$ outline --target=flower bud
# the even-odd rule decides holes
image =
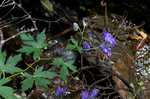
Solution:
[[[82,22],[84,27],[86,27],[88,24],[88,20],[87,19],[83,19]]]
[[[74,31],[78,31],[79,27],[80,26],[76,23],[73,23],[73,27]]]

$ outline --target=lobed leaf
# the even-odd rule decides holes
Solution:
[[[66,49],[71,50],[75,49],[77,47],[74,45],[70,44],[68,45],[67,45]]]
[[[34,45],[35,42],[33,38],[30,34],[21,34],[21,39],[22,39],[24,44],[30,45]]]
[[[34,48],[33,59],[35,60],[40,57],[41,53],[42,53],[40,49]]]
[[[40,86],[46,88],[47,89],[48,88],[48,84],[50,84],[50,80],[49,80],[42,78],[37,78],[35,82],[36,86]]]
[[[1,86],[9,82],[11,79],[3,78],[4,79],[0,79],[0,86]]]
[[[61,78],[64,80],[66,80],[66,79],[69,74],[68,70],[66,66],[63,66],[60,71]]]
[[[2,54],[4,54],[3,57],[3,58],[0,63],[1,63],[0,66],[0,72],[2,73],[6,73],[4,72],[12,74],[16,72],[20,72],[22,70],[19,68],[15,66],[19,63],[18,62],[23,58],[21,58],[21,54],[13,56],[10,56],[6,62],[5,61],[5,57],[6,57],[4,53]]]
[[[63,64],[64,62],[62,58],[57,58],[50,64],[54,66],[59,66]]]
[[[22,91],[26,91],[27,89],[32,88],[34,80],[32,79],[34,78],[28,78],[22,81],[22,84],[21,88],[22,86]]]
[[[25,55],[28,55],[33,52],[33,48],[29,46],[23,46],[22,48],[18,50],[18,52],[25,53],[27,54]]]
[[[46,78],[51,78],[56,77],[56,73],[54,72],[47,71],[43,71],[43,67],[42,66],[40,67],[35,69],[35,71],[33,75],[31,75],[27,73],[23,74],[25,75],[23,76],[27,78],[23,81],[22,82],[22,91],[26,91],[27,89],[32,88],[33,84],[34,81],[36,86],[40,86],[45,88],[49,88],[47,86],[50,82],[51,81]]]
[[[34,40],[34,38],[29,34],[23,34],[21,35],[21,39],[22,39],[24,44],[27,44],[20,49],[18,51],[26,54],[27,55],[31,54],[32,52],[33,54],[33,59],[35,60],[40,57],[40,56],[42,52],[41,48],[42,50],[44,48],[48,45],[45,41],[44,43],[45,39],[46,41],[45,28],[41,33],[37,35],[36,40]]]
[[[0,86],[0,96],[4,97],[6,99],[18,99],[14,96],[13,92],[15,91],[10,87],[4,86]]]
[[[46,41],[46,37],[45,33],[46,29],[42,29],[44,30],[37,36],[37,42],[44,42],[45,39]]]
[[[4,97],[6,99],[16,99],[16,98],[13,94],[14,90],[10,87],[5,86],[1,86],[9,82],[11,79],[5,78],[4,78],[0,80],[0,96]]]

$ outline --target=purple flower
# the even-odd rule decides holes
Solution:
[[[91,91],[89,95],[90,99],[92,99],[96,97],[98,93],[98,89],[93,89],[92,92]]]
[[[87,19],[83,19],[82,22],[84,27],[86,27],[88,24],[88,20]]]
[[[99,46],[105,54],[106,56],[107,57],[111,56],[111,48],[108,48],[108,47],[104,45],[101,45]]]
[[[90,92],[84,91],[82,91],[82,96],[81,94],[82,99],[93,99],[97,96],[98,92],[98,89],[94,89]]]
[[[73,23],[73,27],[74,31],[78,31],[79,27],[80,26],[76,23]]]
[[[82,99],[88,99],[89,93],[90,92],[82,91],[82,97],[81,95]]]
[[[84,49],[90,49],[90,45],[86,42],[83,42],[83,45]]]
[[[65,93],[67,89],[65,88],[58,87],[56,94],[56,98],[58,98]]]
[[[83,48],[89,50],[90,50],[90,45],[85,41],[84,43],[83,41]],[[90,53],[92,52],[88,51],[88,54],[92,54]]]
[[[114,47],[116,45],[116,41],[110,33],[105,30],[103,32],[103,37],[106,43],[108,43],[112,46],[110,47]]]

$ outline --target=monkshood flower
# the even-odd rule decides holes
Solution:
[[[87,19],[84,19],[83,18],[82,23],[85,28],[88,24],[88,20]]]
[[[82,91],[82,96],[81,94],[82,99],[88,99],[89,93],[90,92]]]
[[[94,89],[90,92],[84,91],[82,91],[82,96],[81,94],[82,99],[95,99],[95,97],[96,97],[98,93],[98,89]]]
[[[89,97],[90,99],[94,99],[97,95],[98,93],[98,89],[93,89],[92,92],[89,93]]]
[[[85,41],[84,43],[83,41],[83,48],[89,50],[90,50],[90,45]],[[88,54],[92,54],[90,53],[92,52],[88,51]]]
[[[64,88],[58,87],[56,94],[56,97],[57,99],[61,96],[66,92],[67,88]]]
[[[76,23],[73,23],[73,27],[74,31],[78,31],[79,27],[80,26]]]
[[[105,30],[103,32],[103,37],[106,43],[108,43],[112,46],[110,47],[114,47],[116,45],[116,41],[110,33]]]
[[[101,48],[101,50],[105,53],[106,57],[112,56],[111,55],[111,48],[108,48],[108,47],[104,45],[100,45],[99,48]]]
[[[83,45],[84,49],[90,49],[90,45],[85,41],[84,43],[83,41]]]

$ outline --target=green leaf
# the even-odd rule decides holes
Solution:
[[[78,40],[77,42],[72,36],[71,38],[71,42],[72,40],[73,45],[71,44],[67,45],[66,49],[71,50],[76,50],[80,53],[82,53],[82,46],[81,48],[78,44]]]
[[[70,69],[74,72],[78,72],[77,68],[73,65],[68,65],[69,69]]]
[[[25,55],[28,55],[33,52],[33,51],[32,47],[28,46],[24,46],[24,47],[18,50],[18,52],[25,53],[27,54]]]
[[[33,37],[29,34],[21,34],[21,39],[23,40],[24,44],[30,45],[34,45],[31,43],[34,43],[34,41]]]
[[[19,68],[15,66],[17,65],[20,60],[21,62],[22,57],[21,59],[21,54],[14,56],[10,56],[6,62],[5,58],[6,60],[6,55],[4,54],[5,52],[2,53],[0,50],[0,55],[3,54],[3,58],[1,57],[2,60],[0,60],[0,73],[6,73],[4,72],[12,74],[16,72],[20,72],[22,70]]]
[[[5,78],[1,79],[0,80],[0,86],[1,86],[9,82],[11,79]]]
[[[39,86],[46,88],[49,88],[47,86],[50,82],[51,81],[46,78],[53,78],[57,76],[55,72],[45,71],[43,71],[43,67],[42,66],[40,67],[35,69],[35,71],[33,75],[31,75],[27,73],[24,74],[25,79],[26,78],[23,82],[22,80],[22,90],[25,91],[29,88],[32,88],[33,84],[34,81],[36,83],[34,84],[38,87]]]
[[[16,98],[13,93],[14,92],[12,88],[10,87],[4,86],[0,86],[0,96],[4,97],[6,99],[16,99]]]
[[[68,70],[66,66],[63,66],[60,71],[61,78],[64,80],[66,80],[66,79],[69,74]]]
[[[37,87],[40,86],[48,89],[48,84],[50,84],[50,80],[49,80],[42,78],[37,78],[35,83]]]
[[[77,47],[78,52],[81,53],[82,53],[82,48],[81,47]]]
[[[63,64],[64,62],[62,58],[57,58],[50,64],[54,66],[59,66]]]
[[[46,29],[42,29],[44,30],[38,35],[37,36],[37,41],[40,42],[42,41],[43,43],[45,39],[46,41],[46,37],[45,33]]]
[[[6,63],[6,65],[12,64],[10,65],[16,65],[22,58],[21,59],[21,54],[17,55],[16,55],[12,57],[12,56],[9,57]]]
[[[41,72],[37,74],[35,74],[36,76],[46,78],[53,78],[57,76],[58,75],[54,72],[46,71],[42,71],[44,72]]]
[[[57,76],[58,75],[54,72],[47,71],[43,71],[43,67],[41,65],[41,67],[35,70],[34,75],[34,76],[38,77],[49,78],[53,78]]]
[[[65,61],[65,65],[68,67],[70,67],[68,68],[74,72],[77,72],[78,71],[76,67],[73,65],[73,61],[68,61],[66,63]]]
[[[74,45],[70,44],[68,45],[67,45],[66,49],[71,50],[75,49],[77,47]]]
[[[2,66],[5,62],[6,58],[6,53],[1,51],[1,48],[0,50],[0,63]]]
[[[16,99],[14,95],[13,94],[14,90],[10,87],[5,86],[1,86],[9,82],[11,79],[4,78],[0,80],[0,96],[4,97],[6,99]]]
[[[41,53],[42,53],[40,49],[34,49],[33,58],[35,60],[39,58]]]
[[[32,79],[34,78],[28,78],[22,81],[22,84],[21,88],[22,86],[22,91],[26,91],[27,89],[32,88],[34,80]]]
[[[40,56],[42,52],[41,48],[42,49],[44,49],[48,44],[45,42],[44,42],[46,39],[45,30],[44,30],[39,34],[37,35],[36,40],[34,39],[33,38],[30,34],[23,34],[22,33],[21,38],[24,44],[26,44],[26,45],[22,47],[22,48],[18,50],[19,52],[24,53],[27,55],[31,54],[32,52],[33,54],[33,59],[35,60],[40,57]]]
[[[78,45],[78,41],[76,41],[71,35],[71,40],[74,45],[77,46]]]
[[[71,60],[66,62],[65,61],[65,65],[69,66],[67,65],[71,65],[75,62]]]

